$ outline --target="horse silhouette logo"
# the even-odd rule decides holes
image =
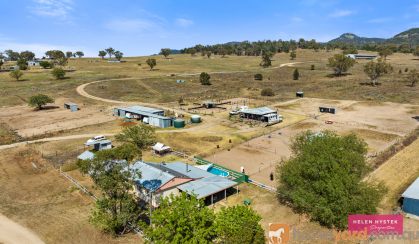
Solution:
[[[290,230],[289,225],[285,224],[276,224],[270,223],[269,226],[269,232],[268,236],[269,240],[269,244],[284,244],[288,243],[290,236]]]

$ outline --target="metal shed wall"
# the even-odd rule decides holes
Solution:
[[[403,203],[403,210],[404,212],[409,213],[414,215],[419,216],[419,200],[417,199],[408,198],[404,198]]]

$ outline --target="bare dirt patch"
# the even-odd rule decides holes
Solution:
[[[99,106],[84,106],[82,105],[80,110],[76,112],[72,112],[69,110],[61,107],[54,109],[35,111],[34,109],[27,106],[22,106],[6,107],[0,108],[0,121],[5,123],[23,137],[31,137],[44,134],[76,128],[110,121],[114,119],[107,107]],[[58,100],[56,104],[62,104]]]

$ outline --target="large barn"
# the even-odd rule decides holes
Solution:
[[[114,115],[122,118],[135,119],[140,120],[145,123],[154,126],[162,128],[166,128],[172,126],[172,118],[164,116],[164,110],[147,107],[139,106],[132,106],[130,107],[126,107],[114,108]]]
[[[402,195],[403,199],[403,204],[402,208],[404,212],[418,216],[419,216],[419,176],[406,190]]]

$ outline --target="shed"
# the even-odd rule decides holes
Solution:
[[[244,118],[249,119],[256,120],[269,123],[269,124],[281,122],[283,119],[281,115],[278,115],[277,111],[267,107],[257,107],[259,108],[243,109],[239,111],[241,117]]]
[[[403,203],[402,208],[404,212],[418,216],[419,216],[419,176],[406,190],[402,195],[403,199]]]
[[[74,103],[70,102],[66,102],[68,103],[64,103],[64,107],[65,109],[69,109],[72,111],[70,112],[75,112],[79,110],[78,105]]]
[[[184,83],[186,81],[184,80],[176,80],[176,83]]]
[[[93,146],[94,150],[98,151],[102,150],[111,149],[112,147],[112,142],[110,140],[104,139],[106,140],[100,140],[96,141],[88,142],[85,143],[86,146]]]
[[[303,98],[304,96],[304,92],[302,91],[297,91],[296,93],[296,97],[298,97]]]
[[[152,148],[155,153],[161,155],[167,153],[171,151],[171,148],[169,146],[165,145],[162,143],[157,142]]]
[[[327,107],[321,106],[320,108],[319,106],[319,111],[322,113],[328,113],[335,114],[336,112],[336,108],[331,107]]]
[[[154,108],[139,106],[132,106],[129,107],[114,108],[114,115],[123,118],[135,119],[140,120],[145,123],[154,126],[162,128],[166,128],[172,126],[172,118],[166,117],[164,115],[164,110]]]

